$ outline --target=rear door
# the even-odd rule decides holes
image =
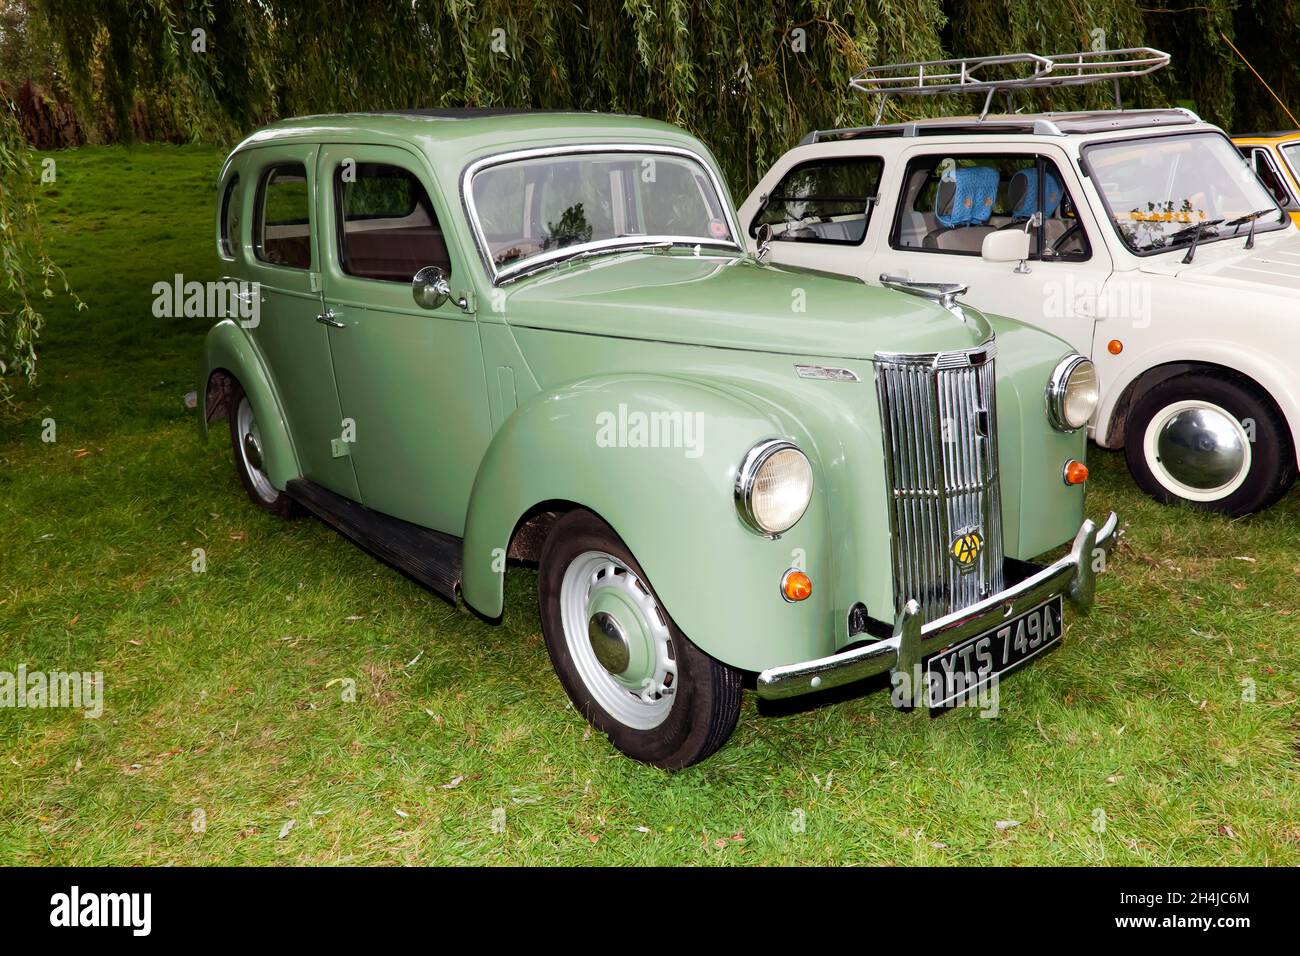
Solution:
[[[251,149],[244,167],[253,183],[246,221],[250,224],[251,254],[247,258],[247,277],[260,284],[260,320],[249,332],[266,360],[305,477],[339,494],[357,499],[358,489],[350,460],[338,454],[341,416],[326,327],[317,320],[322,311],[320,253],[315,234],[316,146],[286,145]]]
[[[323,146],[317,162],[325,303],[332,324],[328,332],[350,456],[364,505],[382,513],[461,537],[473,480],[491,435],[482,352],[477,322],[468,301],[468,264],[445,224],[449,213],[421,155],[398,147],[353,144]],[[437,309],[422,308],[413,298],[412,278],[425,266],[438,266],[448,275],[453,295]]]

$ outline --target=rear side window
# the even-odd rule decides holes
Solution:
[[[884,161],[875,157],[851,157],[842,159],[816,160],[798,165],[785,174],[767,198],[750,227],[751,236],[756,235],[758,227],[765,224],[771,227],[773,240],[837,244],[859,244],[864,238],[871,210],[877,199]]]
[[[419,270],[427,266],[438,266],[450,275],[450,261],[441,229],[429,197],[419,179],[407,170],[390,164],[360,163],[337,168],[335,179],[335,193],[339,225],[339,257],[343,270],[350,275],[376,280],[409,283]]]
[[[223,195],[220,217],[220,229],[219,250],[222,257],[229,259],[234,259],[239,243],[239,217],[241,201],[240,180],[236,173],[229,181]]]
[[[258,259],[271,264],[309,270],[311,266],[311,242],[310,197],[305,168],[301,163],[288,163],[271,167],[263,176],[256,205],[257,221],[255,225],[255,251]]]

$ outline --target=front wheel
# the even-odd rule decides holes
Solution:
[[[1277,501],[1293,483],[1297,467],[1287,424],[1270,399],[1247,382],[1228,374],[1208,371],[1181,374],[1151,389],[1137,403],[1126,427],[1125,451],[1129,468],[1140,488],[1164,503],[1184,502],[1197,508],[1239,517],[1262,510]]]
[[[664,610],[636,560],[610,527],[588,512],[575,511],[556,524],[542,552],[539,575],[539,603],[544,638],[557,675],[574,706],[623,753],[644,763],[675,770],[702,761],[727,742],[737,722],[741,699],[741,673],[707,656],[681,633]]]

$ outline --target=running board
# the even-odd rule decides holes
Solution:
[[[285,491],[291,498],[379,559],[403,572],[454,604],[462,573],[462,539],[382,514],[367,508],[306,479],[294,479],[287,483]]]

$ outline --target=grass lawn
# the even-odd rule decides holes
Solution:
[[[217,149],[143,146],[62,151],[42,205],[56,255],[90,310],[51,306],[38,387],[20,389],[0,417],[0,669],[103,671],[105,708],[98,720],[65,710],[0,709],[0,864],[833,864],[1300,864],[1300,759],[1296,677],[1300,648],[1300,489],[1264,515],[1240,522],[1156,506],[1133,488],[1120,455],[1092,450],[1091,514],[1117,509],[1130,526],[1088,618],[1070,614],[1065,646],[1004,683],[999,718],[894,712],[882,691],[784,715],[760,714],[750,693],[733,741],[704,765],[671,775],[626,760],[569,707],[542,646],[531,569],[510,570],[505,619],[496,627],[423,591],[310,518],[283,522],[254,509],[237,483],[223,429],[202,445],[182,396],[194,388],[205,319],[154,319],[151,286],[159,280],[216,276],[211,237]],[[55,419],[58,441],[42,442],[43,419]],[[206,549],[207,572],[191,571],[196,547]]]

